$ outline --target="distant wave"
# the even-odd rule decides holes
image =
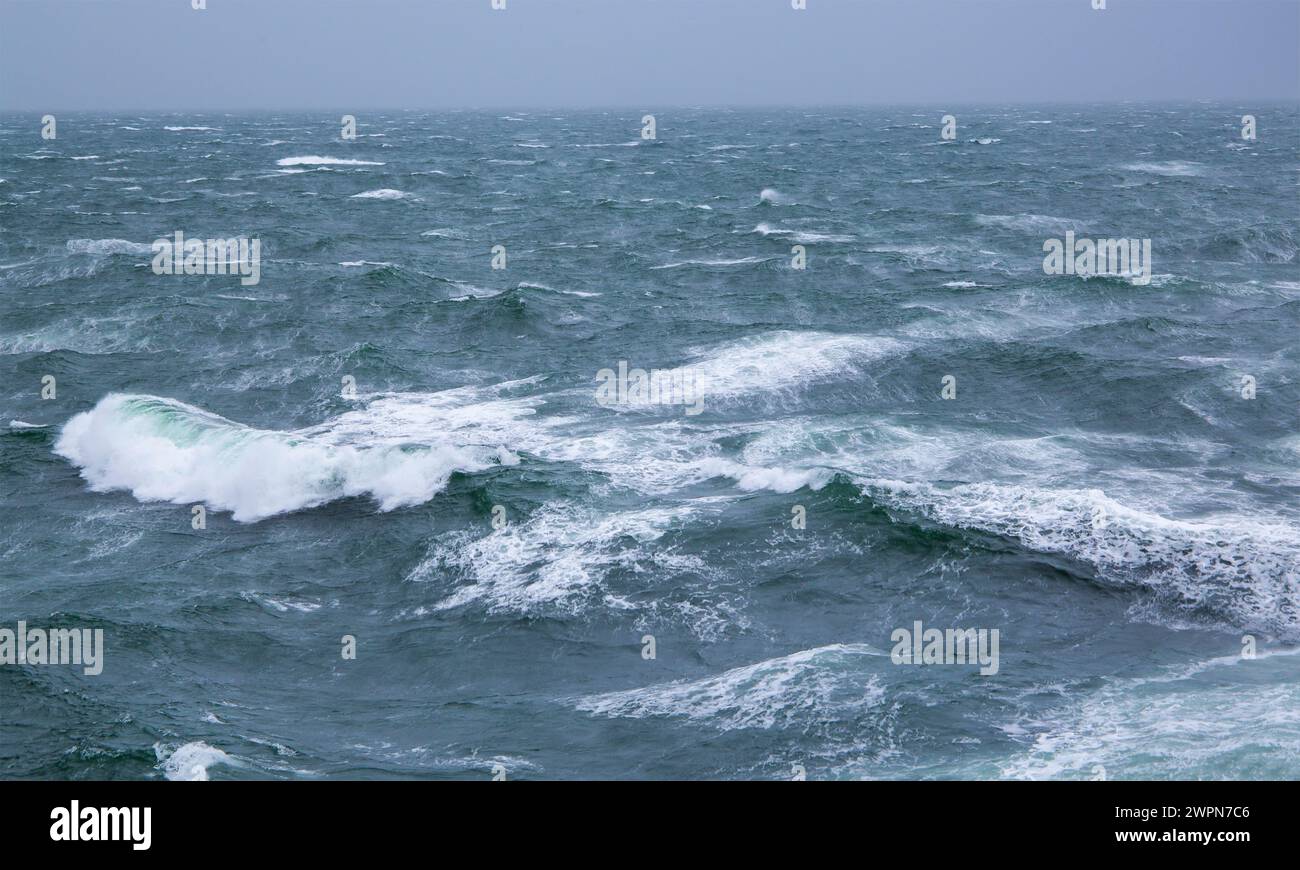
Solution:
[[[600,297],[602,294],[598,292],[558,289],[554,288],[547,285],[533,282],[520,282],[515,289],[524,290],[539,290],[586,298]]]
[[[393,189],[384,188],[382,189],[375,189],[352,195],[350,198],[385,200],[396,200],[412,198],[412,195],[404,191]]]
[[[1254,263],[1290,263],[1296,260],[1300,247],[1292,230],[1284,226],[1248,225],[1219,231],[1207,238],[1184,243],[1200,257],[1213,260]]]
[[[821,242],[844,243],[855,241],[855,237],[851,235],[813,232],[774,227],[766,223],[759,223],[752,232],[765,236],[773,236],[786,237],[796,242],[809,244]]]
[[[672,269],[688,266],[726,266],[755,264],[764,262],[772,258],[750,257],[733,259],[692,259],[650,267],[654,270]]]
[[[1162,162],[1139,162],[1121,165],[1124,170],[1170,176],[1193,176],[1201,174],[1201,168],[1199,164],[1188,161],[1166,161]]]
[[[979,214],[974,217],[978,224],[1030,232],[1062,232],[1079,228],[1080,222],[1073,219],[1026,213],[1011,215],[991,215]]]
[[[151,245],[119,239],[75,239],[67,241],[66,248],[69,253],[76,254],[89,254],[102,256],[120,254],[130,254],[145,255],[153,253]]]
[[[277,160],[277,165],[284,167],[332,165],[357,166],[381,166],[386,164],[380,162],[342,158],[326,157],[311,155],[299,156],[288,157]]]

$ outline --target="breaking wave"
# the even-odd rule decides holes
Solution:
[[[250,522],[348,497],[371,496],[383,511],[423,503],[445,488],[452,473],[479,471],[498,464],[513,464],[519,459],[503,447],[463,446],[437,440],[399,444],[335,438],[326,426],[307,433],[254,429],[175,400],[144,395],[109,394],[92,409],[68,420],[55,446],[55,452],[75,464],[95,491],[126,490],[142,501],[165,501],[180,504],[203,503],[214,509],[230,511],[236,521]]]
[[[988,532],[1017,541],[1030,550],[1061,554],[1093,566],[1102,580],[1151,592],[1164,604],[1291,640],[1300,638],[1300,529],[1285,523],[1229,515],[1197,521],[1170,519],[1120,503],[1098,490],[1065,489],[1055,490],[985,483],[969,484],[943,489],[928,484],[864,481],[866,491],[881,504],[916,512],[944,525]]]

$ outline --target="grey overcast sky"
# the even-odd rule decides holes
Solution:
[[[807,0],[807,10],[795,11],[790,0],[508,0],[505,11],[493,11],[490,0],[207,0],[207,10],[195,11],[190,0],[0,0],[0,110],[165,109],[188,110],[594,106],[650,108],[668,105],[840,105],[885,103],[1084,102],[1217,99],[1267,101],[1300,99],[1300,0],[1109,0],[1100,12],[1087,0]]]

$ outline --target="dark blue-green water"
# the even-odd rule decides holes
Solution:
[[[941,109],[657,111],[657,139],[641,138],[641,112],[361,113],[356,141],[341,140],[338,115],[59,115],[57,140],[42,140],[37,116],[0,117],[0,624],[103,629],[103,674],[68,666],[0,665],[0,776],[70,778],[604,778],[897,777],[1235,778],[1300,776],[1300,263],[1300,114],[1295,106],[1195,105],[957,109],[957,139],[941,139]],[[1065,235],[1152,240],[1152,280],[1044,274],[1043,242]],[[262,278],[154,275],[150,243],[179,231],[192,238],[259,238]],[[962,665],[894,665],[892,631],[924,625],[1000,631],[999,672]],[[699,377],[703,407],[598,403],[597,373],[620,364]],[[1241,139],[1245,113],[1258,116],[1258,140]]]

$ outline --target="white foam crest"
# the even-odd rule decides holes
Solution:
[[[734,341],[706,351],[698,351],[699,360],[679,370],[683,376],[695,375],[706,406],[710,399],[789,389],[819,380],[841,377],[859,372],[862,366],[872,361],[902,352],[906,346],[894,339],[885,337],[803,331],[777,331]]]
[[[409,198],[413,198],[412,195],[404,191],[393,189],[384,188],[367,191],[353,195],[349,198],[384,200],[397,200]]]
[[[719,458],[708,458],[695,464],[704,477],[724,476],[733,479],[741,490],[750,491],[767,490],[783,494],[793,492],[806,487],[817,490],[825,486],[835,474],[831,469],[817,468],[806,469],[753,466]]]
[[[1092,565],[1105,580],[1149,590],[1165,603],[1192,610],[1207,610],[1242,627],[1291,638],[1300,636],[1300,528],[1280,521],[1229,514],[1195,521],[1171,519],[1124,505],[1098,490],[1048,489],[987,483],[967,484],[949,488],[875,480],[862,482],[884,503],[916,511],[946,525],[985,531],[1011,538],[1030,549],[1062,554]]]
[[[160,768],[168,780],[177,781],[206,781],[210,779],[209,768],[218,765],[241,767],[246,766],[225,752],[200,741],[194,741],[178,746],[155,744],[154,749]]]
[[[121,239],[75,239],[66,241],[66,248],[69,253],[76,254],[90,254],[100,256],[119,254],[131,254],[144,255],[151,254],[152,248],[150,244],[139,243]]]
[[[126,490],[142,501],[165,501],[180,504],[203,503],[214,509],[230,511],[236,521],[250,522],[348,497],[370,495],[383,511],[426,502],[443,489],[454,472],[473,472],[518,459],[503,447],[480,445],[461,446],[444,439],[375,443],[347,438],[324,427],[296,432],[253,429],[175,400],[150,396],[109,394],[92,409],[70,418],[56,442],[55,452],[76,464],[94,491]]]
[[[884,701],[884,691],[875,675],[865,673],[863,657],[887,654],[866,644],[833,644],[728,670],[720,674],[692,681],[681,681],[578,698],[575,707],[594,715],[615,718],[679,717],[704,723],[723,731],[749,728],[764,729],[794,727],[802,730],[855,717]]]
[[[1138,162],[1126,164],[1120,167],[1126,171],[1141,172],[1166,176],[1195,176],[1201,174],[1200,164],[1188,161],[1165,161],[1163,162]]]
[[[665,494],[716,475],[700,469],[699,460],[714,453],[716,439],[729,434],[744,434],[760,427],[760,423],[717,426],[689,424],[677,418],[646,425],[605,428],[590,432],[548,433],[545,439],[524,448],[550,461],[571,463],[608,476],[612,483],[646,494]]]
[[[459,443],[486,445],[509,445],[514,449],[534,450],[546,442],[535,435],[538,425],[533,418],[542,399],[537,397],[503,398],[503,394],[535,384],[541,379],[534,377],[488,386],[466,386],[433,393],[384,393],[366,397],[366,407],[345,413],[323,424],[302,430],[303,435],[328,443],[362,443],[381,446],[397,446],[414,442],[430,442],[440,438],[455,438]]]
[[[1026,779],[1098,778],[1104,769],[1107,778],[1177,779],[1203,776],[1198,771],[1216,771],[1224,779],[1291,777],[1300,745],[1300,672],[1292,650],[1268,655],[1262,650],[1259,660],[1244,660],[1239,656],[1223,657],[1156,677],[1112,680],[1097,690],[1072,698],[1070,703],[1036,721],[1016,724],[1015,733],[1035,732],[1033,744],[1000,766],[1003,777]],[[1230,664],[1244,670],[1231,678],[1209,672]],[[1258,673],[1272,673],[1271,679],[1257,678]]]
[[[855,236],[845,234],[823,233],[775,227],[767,223],[760,223],[751,231],[766,237],[771,236],[784,237],[796,242],[809,244],[821,242],[846,243],[856,241]]]
[[[880,253],[891,253],[900,254],[911,257],[922,258],[929,257],[936,254],[942,254],[944,249],[937,246],[897,244],[876,244],[866,248],[867,252]]]
[[[696,265],[705,266],[725,266],[754,264],[763,262],[771,258],[753,257],[745,257],[733,259],[692,259],[651,267],[652,270],[670,269]]]
[[[283,167],[340,165],[345,166],[381,166],[386,164],[381,162],[313,155],[285,157],[277,160],[277,165]]]
[[[604,581],[609,572],[620,567],[634,572],[640,563],[655,560],[661,568],[701,567],[691,559],[676,560],[669,554],[648,551],[644,546],[660,539],[674,525],[693,512],[689,505],[612,513],[553,502],[538,509],[533,516],[484,536],[461,535],[448,544],[439,544],[428,558],[413,570],[408,579],[420,580],[452,570],[467,581],[436,606],[440,611],[478,602],[486,605],[490,611],[531,612],[547,608],[575,614],[594,596],[617,610],[633,608],[605,588]]]
[[[777,473],[776,481],[787,475],[809,475],[808,486],[821,486],[830,472],[839,471],[859,477],[910,480],[960,480],[974,477],[1029,477],[1040,480],[1063,474],[1076,476],[1089,473],[1091,467],[1066,437],[1010,437],[937,427],[925,432],[914,425],[898,425],[867,415],[826,418],[797,417],[766,422],[749,437],[740,454],[741,468],[766,469]]]
[[[978,224],[1016,230],[1036,232],[1065,232],[1072,229],[1077,229],[1082,225],[1078,220],[1028,213],[1011,215],[975,215]]]
[[[462,291],[459,295],[449,296],[446,300],[456,302],[477,299],[484,299],[496,297],[508,292],[508,290],[484,288],[473,285],[463,281],[451,281],[458,290]]]
[[[599,292],[559,289],[541,283],[524,281],[519,283],[516,288],[519,290],[532,290],[543,291],[584,298],[592,298],[604,295]]]
[[[139,324],[132,312],[109,317],[93,317],[81,316],[65,318],[43,326],[32,332],[0,335],[0,353],[42,353],[59,350],[70,350],[91,354],[123,352],[146,352],[156,348],[152,338],[133,335],[133,327]]]

